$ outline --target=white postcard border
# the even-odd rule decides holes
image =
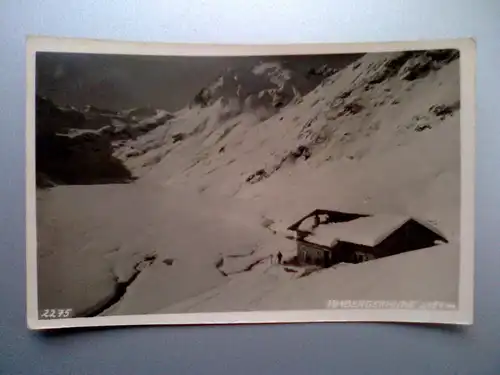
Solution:
[[[475,157],[476,65],[476,41],[472,38],[441,40],[395,42],[291,44],[237,45],[150,43],[34,36],[28,36],[26,43],[26,191],[26,245],[27,323],[30,330],[83,327],[155,325],[186,325],[331,322],[377,322],[432,323],[471,325],[473,321],[475,218]],[[363,53],[386,52],[408,50],[447,49],[460,49],[460,86],[461,104],[460,129],[461,151],[461,206],[459,296],[457,310],[354,309],[337,309],[286,311],[229,312],[219,313],[153,314],[45,320],[39,319],[38,306],[37,265],[36,189],[35,172],[35,52],[69,52],[144,55],[189,56],[253,56]]]

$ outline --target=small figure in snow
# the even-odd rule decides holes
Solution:
[[[278,264],[281,264],[282,259],[282,255],[283,256],[281,252],[278,252],[277,255]]]

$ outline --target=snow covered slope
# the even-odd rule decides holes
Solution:
[[[99,186],[58,186],[39,193],[40,254],[39,258],[41,306],[74,305],[81,314],[129,314],[164,311],[181,312],[322,307],[325,298],[436,299],[455,302],[458,284],[460,189],[460,114],[459,60],[453,51],[368,54],[335,73],[330,71],[310,88],[281,65],[259,64],[245,74],[226,71],[193,102],[144,133],[115,144],[112,154],[138,179],[131,184]],[[285,237],[285,227],[316,208],[406,215],[431,222],[446,236],[450,244],[359,264],[321,270],[303,278],[300,271],[269,265],[269,256],[280,250],[287,258],[295,253],[295,243]],[[265,76],[266,85],[256,85],[251,76]]]

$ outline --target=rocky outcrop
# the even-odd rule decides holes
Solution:
[[[199,91],[197,95],[194,97],[193,102],[196,105],[203,107],[201,108],[206,107],[210,104],[211,104],[213,99],[212,96],[207,88],[203,88],[203,89]]]
[[[172,139],[173,143],[176,143],[181,141],[185,139],[186,137],[187,136],[183,133],[177,133],[172,135]]]
[[[263,168],[258,170],[247,177],[246,182],[251,184],[255,184],[259,182],[272,176],[276,172],[288,164],[293,164],[301,160],[306,161],[312,156],[312,152],[311,148],[305,145],[299,145],[294,149],[288,152],[276,163],[270,167],[266,169]]]
[[[246,182],[252,184],[258,183],[259,182],[269,177],[269,173],[264,169],[260,169],[258,170],[247,177]]]
[[[336,73],[337,71],[336,69],[332,68],[325,64],[319,67],[316,67],[310,68],[307,74],[308,77],[318,77],[325,78],[330,76]]]
[[[61,108],[57,106],[51,101],[44,97],[36,96],[36,135],[43,134],[66,132],[69,128],[80,129],[84,126],[86,119],[84,114],[72,108]]]
[[[406,61],[414,55],[414,52],[410,51],[406,51],[398,54],[391,54],[391,56],[382,61],[378,66],[372,67],[367,67],[372,70],[372,74],[368,76],[367,81],[366,79],[368,85],[372,85],[380,83],[396,75],[401,67],[405,64]]]
[[[136,138],[162,125],[172,117],[171,113],[156,110],[152,113],[149,109],[143,110],[137,109],[120,114],[88,106],[81,112],[73,108],[59,107],[47,98],[36,97],[36,157],[37,187],[46,188],[62,184],[92,184],[115,183],[128,183],[134,180],[132,174],[120,159],[114,157],[114,151],[128,141]]]
[[[423,77],[433,70],[437,70],[441,68],[459,57],[459,50],[430,50],[428,51],[407,51],[396,54],[392,54],[378,65],[369,67],[372,71],[366,81],[367,85],[366,88],[369,89],[371,85],[380,83],[396,75],[401,79],[411,81]]]
[[[420,54],[412,57],[405,62],[400,69],[398,73],[398,77],[403,80],[411,81],[423,76],[428,73],[431,68],[432,61],[427,54]]]
[[[250,69],[232,70],[227,70],[209,85],[201,89],[192,100],[191,107],[198,106],[202,108],[210,106],[220,101],[223,107],[230,101],[233,109],[223,120],[228,119],[246,111],[253,112],[257,110],[262,114],[261,119],[262,121],[274,115],[289,104],[298,102],[303,97],[320,85],[325,79],[335,74],[340,69],[355,60],[358,56],[347,58],[331,57],[331,63],[334,67],[330,66],[326,57],[310,64],[307,68],[296,66],[285,60],[269,61],[263,61],[257,64]]]
[[[57,184],[91,184],[114,183],[127,183],[134,180],[132,174],[118,159],[113,156],[113,150],[110,140],[98,134],[87,133],[75,137],[71,137],[54,134],[47,134],[37,135],[36,145],[37,183],[39,187],[46,187]]]
[[[424,77],[431,71],[441,69],[441,68],[459,57],[459,51],[455,50],[431,50],[423,53],[416,53],[403,64],[398,73],[399,79],[410,81]]]
[[[448,104],[434,105],[430,107],[429,111],[436,116],[443,120],[447,117],[452,115],[457,111],[460,109],[460,101],[455,101],[454,103]]]
[[[305,160],[309,159],[311,156],[311,151],[308,146],[300,145],[295,150],[291,151],[290,152],[288,156],[294,160],[296,160],[302,158]]]

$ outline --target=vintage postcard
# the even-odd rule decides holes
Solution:
[[[393,322],[473,324],[475,77],[475,44],[472,39],[352,44],[222,45],[141,43],[41,37],[27,38],[26,218],[27,244],[27,317],[29,329],[130,325],[328,322]]]

